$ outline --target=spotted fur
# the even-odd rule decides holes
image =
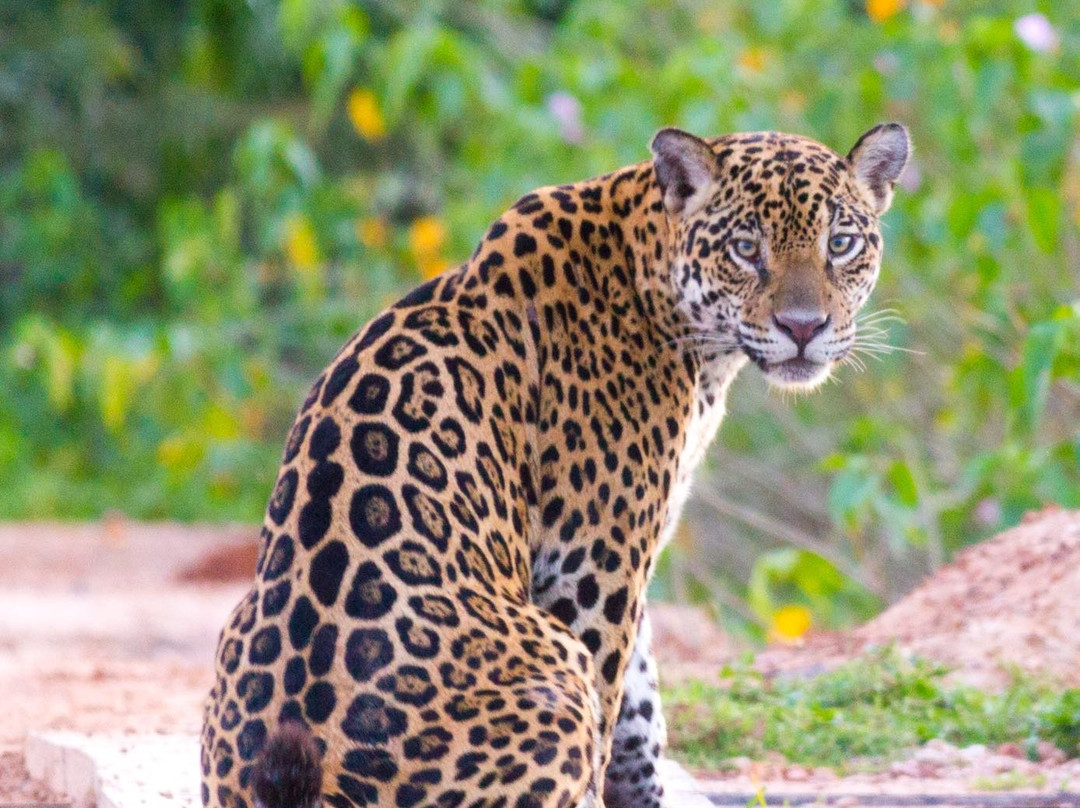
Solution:
[[[322,800],[327,806],[645,808],[664,804],[656,767],[665,736],[643,608],[646,584],[689,490],[691,474],[719,425],[729,384],[748,358],[779,386],[813,386],[852,348],[856,313],[875,285],[882,247],[878,222],[908,151],[904,128],[889,124],[869,131],[846,159],[806,138],[772,133],[733,135],[707,141],[666,129],[653,142],[654,159],[596,179],[528,193],[492,225],[467,263],[417,288],[353,337],[314,384],[290,433],[265,519],[255,583],[222,630],[202,737],[202,799],[213,808],[250,808],[256,783],[261,804],[280,804],[273,783],[289,782],[311,802],[312,766],[320,765]],[[275,779],[303,751],[290,779]]]

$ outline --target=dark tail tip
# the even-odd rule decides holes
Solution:
[[[321,752],[310,730],[298,722],[290,721],[281,724],[268,740],[255,765],[251,780],[256,808],[317,808],[320,804],[322,780]]]

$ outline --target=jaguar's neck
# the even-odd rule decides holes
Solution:
[[[535,421],[525,426],[529,473],[525,486],[529,502],[531,549],[537,554],[554,529],[543,516],[549,498],[573,500],[567,489],[579,490],[585,477],[607,469],[625,496],[639,496],[654,507],[653,537],[644,553],[650,560],[668,534],[686,498],[693,472],[722,420],[727,388],[745,359],[740,356],[705,356],[679,340],[687,328],[675,306],[670,278],[671,236],[651,164],[643,163],[582,184],[545,188],[524,197],[494,226],[472,262],[473,271],[489,271],[483,287],[495,294],[518,293],[530,337],[525,348],[530,388],[535,391]],[[588,446],[595,465],[574,466],[574,446]],[[641,521],[624,529],[642,532]],[[646,576],[651,565],[647,559],[640,570]]]
[[[613,368],[649,377],[649,383],[662,387],[663,406],[691,417],[704,415],[716,405],[721,412],[728,385],[745,362],[741,354],[710,354],[689,348],[682,339],[689,327],[676,305],[671,277],[674,245],[651,162],[643,162],[601,177],[570,185],[545,187],[523,197],[493,227],[471,261],[472,272],[499,295],[506,289],[520,295],[539,358],[547,364],[558,363],[570,376],[588,374],[594,383]],[[577,366],[591,353],[595,360],[584,370]]]

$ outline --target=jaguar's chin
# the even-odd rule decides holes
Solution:
[[[833,366],[833,362],[817,362],[801,357],[797,357],[771,364],[767,363],[762,368],[766,378],[772,386],[787,390],[806,391],[814,389],[828,379]]]

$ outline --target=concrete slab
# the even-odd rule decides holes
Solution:
[[[26,767],[32,776],[44,782],[53,790],[69,795],[77,806],[95,805],[99,808],[199,808],[198,783],[198,738],[190,735],[131,735],[119,736],[97,735],[92,737],[70,732],[29,734],[25,749]]]
[[[70,732],[30,733],[25,746],[26,767],[32,776],[44,782],[55,791],[70,796],[77,807],[95,805],[99,808],[199,808],[198,781],[199,742],[196,736],[183,734],[161,735],[88,736]],[[702,794],[693,778],[674,761],[664,760],[660,766],[672,804],[685,808],[712,808],[712,803]]]
[[[670,759],[662,759],[658,766],[664,787],[667,804],[681,808],[716,808],[711,800],[703,793],[700,785],[681,765]]]

